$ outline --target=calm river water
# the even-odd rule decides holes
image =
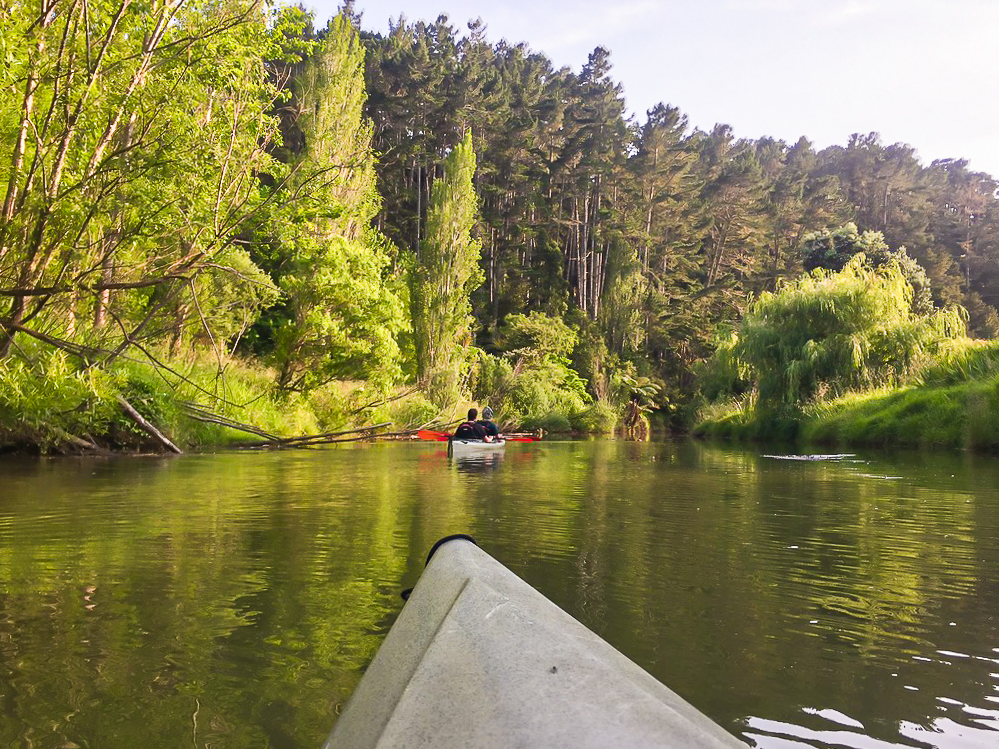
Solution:
[[[483,548],[745,742],[769,748],[999,747],[999,459],[958,455],[864,453],[818,461],[701,444],[598,441],[508,445],[502,460],[456,464],[435,444],[377,444],[319,451],[102,460],[0,460],[0,747],[319,747],[401,607],[400,590],[415,583],[431,543],[447,533],[470,532]]]

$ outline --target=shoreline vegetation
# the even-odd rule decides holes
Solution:
[[[920,305],[898,257],[884,259],[880,267],[860,251],[837,272],[819,270],[755,301],[735,333],[705,366],[705,380],[713,400],[702,406],[693,433],[701,437],[750,441],[778,441],[825,445],[934,447],[999,451],[999,342],[974,340],[965,336],[966,313],[958,307],[943,311]]]
[[[692,129],[680,108],[664,103],[630,120],[606,50],[598,46],[577,73],[522,45],[487,40],[484,22],[394,22],[386,35],[368,32],[350,1],[320,30],[308,11],[244,0],[135,3],[115,0],[99,9],[77,1],[40,9],[20,2],[1,10],[0,108],[0,452],[87,453],[194,450],[243,445],[313,445],[448,426],[470,405],[491,405],[505,429],[647,437],[652,429],[731,439],[999,448],[999,182],[957,158],[922,164],[909,144],[885,145],[875,132],[817,152],[808,140],[737,139],[728,125]]]

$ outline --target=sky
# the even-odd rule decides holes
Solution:
[[[354,0],[365,29],[385,32],[390,18],[432,21],[443,12],[463,32],[467,21],[481,17],[491,41],[525,42],[532,50],[545,53],[557,67],[567,66],[578,72],[596,45],[611,50],[612,76],[623,85],[628,110],[642,122],[646,111],[660,101],[675,105],[688,115],[691,125],[708,131],[717,123],[729,124],[738,138],[774,137],[793,143],[803,134],[818,148],[846,144],[851,133],[879,132],[884,143],[904,142],[915,148],[924,165],[941,158],[967,158],[971,169],[999,175],[999,0],[501,0]],[[311,0],[318,27],[337,11],[339,0]]]

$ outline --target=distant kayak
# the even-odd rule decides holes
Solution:
[[[452,437],[449,441],[449,453],[455,455],[472,455],[485,454],[502,451],[505,446],[506,441],[502,438],[489,442],[477,439]]]
[[[743,749],[747,747],[476,546],[468,536],[445,537],[435,545],[425,571],[333,729],[324,749]]]

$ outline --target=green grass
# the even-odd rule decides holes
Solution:
[[[812,442],[848,445],[889,445],[962,448],[981,450],[999,450],[999,377],[956,384],[911,386],[900,390],[847,395],[828,403],[813,406],[806,412],[801,435],[803,439]]]
[[[121,396],[184,451],[257,441],[261,438],[246,432],[193,419],[183,404],[195,404],[206,411],[278,436],[311,434],[391,421],[394,431],[414,428],[434,418],[438,410],[419,392],[400,392],[401,397],[391,398],[359,382],[333,384],[307,394],[283,393],[274,389],[275,373],[257,363],[234,358],[221,362],[206,354],[171,358],[162,353],[156,358],[168,368],[154,367],[149,361],[119,360],[111,370],[85,369],[79,359],[41,345],[21,345],[18,354],[0,362],[0,448],[46,452],[75,452],[87,443],[111,450],[140,451],[159,448],[138,426],[124,415],[117,399]]]
[[[999,451],[999,375],[988,378],[943,385],[913,385],[900,389],[889,389],[847,394],[831,401],[812,404],[797,414],[762,413],[731,402],[726,410],[717,408],[705,414],[693,431],[694,435],[712,439],[777,442],[789,441],[846,446],[897,446],[969,449],[985,451]]]
[[[817,400],[800,408],[766,411],[759,408],[754,398],[748,397],[703,406],[698,413],[693,433],[706,438],[748,441],[793,441],[846,446],[863,445],[969,449],[987,451],[999,451],[999,341],[982,341],[959,338],[945,342],[938,354],[917,371],[906,386],[850,392],[831,400]]]

